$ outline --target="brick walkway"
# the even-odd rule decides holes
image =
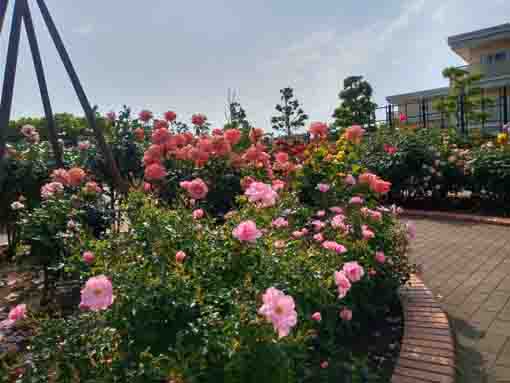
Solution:
[[[510,382],[510,228],[500,226],[454,222],[434,221],[426,219],[413,219],[417,228],[417,237],[413,245],[411,256],[417,265],[421,266],[423,280],[432,290],[451,319],[457,343],[458,382],[476,383],[480,382],[495,383]]]

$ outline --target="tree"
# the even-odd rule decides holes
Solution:
[[[300,107],[300,103],[294,96],[294,92],[292,88],[288,87],[280,90],[281,96],[281,104],[276,105],[275,108],[279,115],[271,117],[271,121],[272,127],[275,131],[285,133],[290,137],[293,133],[303,127],[308,119],[308,115],[304,113],[303,109]]]
[[[464,69],[453,67],[448,67],[442,71],[443,76],[449,80],[450,86],[448,96],[435,102],[434,106],[438,111],[446,114],[450,120],[453,116],[463,132],[469,122],[485,122],[490,115],[484,111],[485,107],[493,106],[494,102],[491,98],[483,97],[481,89],[477,84],[483,77],[483,74],[471,73]]]
[[[344,81],[344,89],[338,94],[341,101],[340,107],[336,108],[332,117],[336,119],[332,126],[337,129],[346,128],[355,125],[367,126],[373,119],[377,105],[371,100],[373,93],[372,86],[365,80],[363,80],[363,76],[349,76]]]
[[[237,99],[237,93],[233,90],[229,89],[227,97],[227,109],[225,114],[227,119],[226,128],[238,128],[249,132],[251,125],[247,119],[247,115],[246,112]]]

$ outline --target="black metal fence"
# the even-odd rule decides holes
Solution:
[[[429,99],[424,98],[413,102],[398,104],[390,104],[377,108],[372,120],[369,125],[374,129],[384,124],[390,127],[403,126],[422,128],[436,127],[441,128],[456,128],[463,133],[475,128],[480,129],[482,133],[490,134],[494,134],[500,131],[503,126],[509,123],[510,111],[510,92],[507,87],[502,87],[497,90],[498,96],[492,98],[492,102],[487,105],[482,105],[478,111],[484,113],[487,117],[481,121],[469,121],[468,115],[465,112],[465,100],[461,97],[458,98],[457,112],[455,116],[449,116],[445,113],[437,110],[434,104],[438,99],[437,97]]]

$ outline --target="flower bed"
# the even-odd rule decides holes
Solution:
[[[390,377],[393,365],[383,362],[371,336],[381,325],[399,328],[398,290],[408,279],[412,268],[405,254],[414,227],[401,225],[397,219],[399,208],[381,206],[380,199],[390,190],[390,183],[364,169],[360,161],[364,131],[358,127],[349,128],[337,143],[327,143],[327,125],[320,123],[311,124],[312,142],[305,147],[290,147],[280,143],[271,148],[263,144],[262,131],[214,130],[211,136],[201,132],[207,120],[201,116],[193,118],[200,136],[175,131],[175,115],[166,114],[166,121],[151,121],[152,115],[145,111],[132,123],[126,116],[111,123],[134,145],[140,167],[132,170],[131,191],[115,204],[108,180],[89,162],[93,144],[68,149],[67,169],[50,169],[38,196],[41,202],[17,198],[9,206],[17,222],[19,260],[27,259],[44,269],[44,303],[53,309],[38,311],[22,303],[12,309],[2,327],[29,326],[36,335],[29,342],[30,363],[19,372],[19,382],[115,381],[146,382],[318,382],[374,381]],[[63,308],[55,286],[65,280],[80,285],[81,293],[73,303],[72,293]],[[126,230],[111,230],[111,221],[121,216]],[[390,342],[394,344],[399,335],[392,334]],[[136,174],[145,175],[144,184]]]
[[[508,208],[510,179],[508,171],[510,164],[510,149],[507,128],[495,138],[483,138],[473,133],[469,137],[460,135],[455,131],[449,131],[433,129],[411,130],[399,130],[381,129],[367,142],[363,161],[366,166],[392,183],[391,200],[408,208],[430,208],[442,210],[462,210],[480,212],[496,215],[508,214]]]

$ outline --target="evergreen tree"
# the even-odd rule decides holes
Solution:
[[[298,130],[303,127],[308,119],[308,115],[304,113],[303,109],[300,107],[300,103],[294,96],[294,92],[292,88],[288,87],[280,90],[281,96],[281,104],[276,105],[275,108],[279,114],[271,118],[272,127],[275,131],[286,134],[289,137]]]
[[[336,119],[332,126],[337,129],[346,128],[355,125],[368,126],[374,118],[375,111],[377,106],[371,99],[373,94],[373,90],[370,84],[360,76],[349,76],[344,81],[344,89],[338,94],[341,101],[340,107],[336,108],[332,117]]]

